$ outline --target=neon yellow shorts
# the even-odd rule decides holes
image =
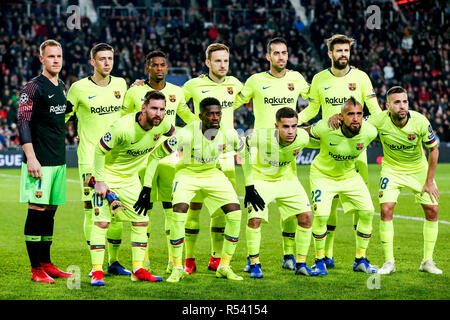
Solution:
[[[397,202],[398,197],[403,188],[409,188],[415,194],[415,202],[418,203],[428,205],[436,205],[439,203],[433,202],[429,194],[425,192],[421,197],[420,194],[426,181],[427,173],[427,169],[414,174],[403,174],[395,173],[391,170],[382,167],[380,180],[379,181],[379,203]]]
[[[370,193],[365,183],[360,175],[356,175],[352,177],[342,180],[335,180],[319,175],[314,175],[310,177],[311,193],[311,202],[313,209],[314,216],[330,216],[331,204],[335,195],[339,195],[345,213],[350,213],[354,210],[369,210],[373,212],[374,208]]]
[[[119,212],[114,215],[111,213],[108,201],[100,196],[95,194],[93,201],[94,212],[93,219],[94,222],[110,222],[113,220],[118,221],[141,222],[148,222],[149,220],[148,216],[139,215],[134,211],[133,207],[139,197],[142,188],[138,178],[134,181],[125,181],[123,185],[111,187],[110,188],[118,197],[125,207],[125,210]]]
[[[218,167],[225,175],[231,183],[234,189],[236,190],[236,185],[235,162],[235,151],[229,152],[223,154],[219,156],[218,161]],[[192,202],[197,203],[203,203],[208,208],[214,205],[214,201],[210,198],[203,199],[202,194],[197,194],[192,200]]]
[[[188,174],[182,174],[186,171],[182,169],[175,174],[172,191],[173,195],[172,203],[175,205],[179,203],[185,203],[189,204],[196,196],[205,199],[205,205],[208,200],[207,208],[211,216],[216,210],[227,204],[234,203],[240,204],[236,193],[232,185],[223,172],[214,167],[208,175],[204,175],[200,174],[195,176]]]
[[[264,211],[257,211],[249,205],[248,210],[248,219],[256,218],[260,218],[269,223],[268,205],[275,200],[280,213],[280,218],[284,221],[297,215],[302,213],[311,211],[308,197],[303,187],[300,182],[295,176],[291,178],[273,182],[271,181],[255,180],[254,183],[255,188],[266,204]]]
[[[88,175],[92,175],[93,173],[93,169],[92,165],[83,164],[79,164],[78,169],[79,176],[81,189],[81,200],[84,201],[91,201],[93,196],[94,190],[94,189],[87,186],[85,188],[84,183],[85,177]]]

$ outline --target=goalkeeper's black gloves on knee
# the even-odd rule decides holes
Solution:
[[[151,188],[150,187],[146,187],[144,186],[141,191],[138,199],[134,205],[133,208],[139,216],[142,212],[145,217],[147,214],[147,210],[150,209]]]
[[[261,211],[263,211],[265,207],[265,203],[264,201],[254,187],[254,185],[250,185],[245,187],[245,193],[244,204],[246,208],[248,203],[249,203],[254,207],[256,211],[258,211],[258,207]]]

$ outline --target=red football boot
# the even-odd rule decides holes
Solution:
[[[48,275],[41,267],[37,267],[39,268],[31,268],[32,274],[30,279],[36,282],[50,283],[54,283],[55,282],[53,278]]]
[[[163,278],[158,276],[154,276],[154,275],[143,268],[139,268],[136,272],[132,272],[131,280],[134,281],[140,280],[145,281],[155,282],[159,282],[163,280]]]
[[[195,258],[189,258],[185,259],[185,266],[184,270],[189,274],[191,274],[195,272],[196,271],[196,267]]]
[[[52,263],[41,263],[42,269],[50,276],[54,278],[69,278],[74,276],[74,275],[70,273],[64,272],[55,267]]]
[[[221,259],[222,258],[216,258],[212,256],[211,257],[211,258],[208,265],[208,269],[212,271],[217,271],[217,269],[220,263]]]

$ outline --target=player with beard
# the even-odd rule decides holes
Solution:
[[[286,39],[277,37],[270,40],[267,45],[266,59],[270,64],[270,69],[253,75],[247,80],[243,88],[236,98],[235,107],[239,106],[253,100],[253,108],[255,120],[254,129],[272,128],[276,120],[276,114],[278,110],[284,107],[288,107],[296,110],[298,98],[300,94],[306,99],[309,86],[302,75],[296,71],[291,71],[286,68],[288,60],[288,49]],[[288,219],[284,221],[280,221],[282,232],[283,261],[281,265],[283,269],[295,270],[296,264],[294,255],[295,247],[295,236],[297,225],[296,220]],[[247,238],[256,239],[261,237],[261,228],[253,229],[254,225],[248,224],[246,231]],[[297,166],[295,161],[292,161],[291,169],[296,177],[297,175]],[[248,258],[244,271],[250,272],[250,258]]]
[[[187,125],[195,120],[194,115],[186,104],[184,96],[183,89],[178,86],[166,81],[168,69],[168,63],[166,53],[156,50],[151,52],[146,56],[145,63],[145,70],[149,77],[145,82],[131,87],[126,93],[123,104],[124,109],[122,113],[134,113],[140,110],[144,101],[145,96],[148,91],[158,90],[167,96],[165,114],[163,121],[171,124],[175,127],[177,114]],[[175,171],[175,165],[178,160],[178,154],[174,153],[171,157],[167,157],[161,160],[158,165],[157,171],[152,181],[143,181],[143,189],[140,194],[144,197],[148,197],[152,200],[149,205],[149,217],[155,202],[162,202],[162,206],[165,214],[165,231],[167,236],[168,252],[168,266],[166,272],[171,274],[173,263],[170,241],[170,223],[173,210],[171,201],[172,193],[172,184]],[[144,263],[145,268],[150,272],[150,262],[149,257],[151,224],[150,220],[147,231],[148,243]],[[142,181],[148,163],[143,163],[140,175]]]
[[[113,122],[109,129],[100,140],[96,148],[94,158],[94,176],[96,180],[95,189],[93,225],[91,231],[91,258],[93,266],[93,273],[91,281],[92,286],[104,286],[102,263],[104,258],[105,244],[105,238],[108,227],[112,220],[131,222],[132,270],[131,280],[162,281],[161,277],[154,276],[142,267],[147,245],[147,228],[148,224],[147,207],[144,203],[144,199],[140,199],[140,193],[142,188],[139,177],[139,171],[151,152],[159,142],[163,135],[170,136],[174,130],[174,126],[163,121],[166,106],[165,95],[158,91],[151,91],[146,94],[141,112],[129,114]],[[111,190],[116,193],[125,207],[123,211],[113,214],[105,199],[107,190]]]
[[[175,132],[173,136],[161,145],[150,154],[151,163],[163,158],[180,149],[184,150],[177,166],[173,184],[173,202],[174,206],[170,236],[174,263],[172,273],[167,282],[179,282],[186,273],[182,266],[182,251],[185,238],[185,224],[188,217],[188,209],[193,198],[200,194],[205,199],[211,200],[208,207],[211,218],[220,215],[225,222],[224,235],[222,242],[222,252],[216,272],[216,277],[232,280],[244,280],[241,276],[236,275],[231,268],[230,263],[235,251],[239,239],[241,215],[241,210],[235,189],[222,170],[217,167],[218,162],[221,154],[236,151],[243,160],[244,143],[236,131],[224,130],[221,126],[222,108],[219,100],[212,97],[207,97],[200,102],[200,112],[199,117],[200,121],[196,121]],[[146,172],[145,180],[151,181],[154,173],[154,166],[150,165]]]
[[[338,121],[336,121],[342,105],[351,95],[364,106],[366,105],[370,114],[376,114],[381,112],[377,99],[370,80],[366,73],[349,65],[351,48],[355,41],[345,35],[337,34],[327,40],[328,50],[328,55],[331,61],[331,67],[324,70],[316,74],[313,78],[308,96],[309,98],[309,106],[299,113],[299,124],[305,123],[315,117],[321,108],[322,114],[322,119],[328,120],[331,118],[335,128],[338,128]],[[337,223],[337,207],[340,199],[335,198],[332,205],[330,217],[326,227],[328,233],[325,248],[325,260],[328,268],[334,267],[334,260],[333,247],[335,231]],[[367,154],[364,151],[356,161],[356,166],[357,170],[367,184],[368,180]],[[357,223],[357,216],[354,216],[354,227]]]
[[[374,209],[369,190],[356,168],[355,162],[358,157],[377,136],[377,128],[366,122],[362,123],[363,109],[361,105],[354,97],[350,97],[342,106],[342,110],[339,116],[340,126],[338,130],[328,127],[328,120],[321,120],[307,130],[312,138],[318,139],[320,146],[320,152],[313,161],[310,172],[311,196],[311,203],[313,207],[313,215],[312,232],[314,240],[316,253],[316,262],[315,271],[321,275],[328,274],[325,262],[325,240],[327,236],[327,224],[333,199],[336,195],[340,197],[345,213],[357,213],[359,217],[356,229],[356,255],[353,270],[368,273],[375,273],[376,269],[370,264],[366,257],[366,251],[371,237]]]
[[[430,123],[426,117],[417,112],[409,110],[407,91],[398,85],[389,89],[387,93],[387,110],[369,118],[368,122],[374,125],[378,130],[384,153],[379,188],[379,200],[381,208],[380,237],[385,258],[385,262],[379,272],[381,274],[388,274],[396,271],[393,242],[394,238],[393,213],[400,191],[404,188],[410,188],[415,195],[416,202],[421,204],[425,215],[425,219],[423,227],[424,249],[423,260],[419,267],[420,271],[436,274],[442,274],[442,270],[436,267],[432,257],[438,234],[438,211],[439,193],[434,179],[439,153],[438,144]],[[423,143],[429,151],[428,163],[423,150]]]

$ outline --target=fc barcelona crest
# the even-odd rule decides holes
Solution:
[[[221,152],[225,150],[226,146],[225,144],[222,144],[218,146],[218,151]]]
[[[118,99],[122,98],[121,97],[120,91],[114,91],[114,96]]]
[[[288,83],[288,88],[291,92],[292,91],[296,88],[294,88],[294,83]]]
[[[169,95],[169,101],[173,103],[176,101],[176,96],[174,95]]]
[[[39,199],[42,198],[42,191],[36,191],[35,196],[35,197]]]
[[[348,87],[350,91],[355,91],[356,89],[356,83],[349,83],[349,87]]]
[[[160,135],[161,134],[155,134],[153,140],[153,141],[157,141],[159,139]]]
[[[364,148],[364,144],[362,143],[358,143],[356,147],[357,150],[362,150]]]
[[[95,216],[98,216],[100,212],[99,213],[99,208],[95,208],[94,211]]]
[[[234,91],[233,92],[233,87],[227,87],[227,92],[231,95],[233,95]]]
[[[89,195],[90,191],[90,189],[88,188],[84,188],[84,195],[87,195],[85,196]]]
[[[379,198],[382,198],[383,196],[383,191],[379,191]]]
[[[295,157],[299,154],[300,150],[301,149],[297,149],[293,151],[293,156],[295,156]]]
[[[416,135],[414,134],[409,134],[408,136],[408,140],[412,141],[416,139]]]

